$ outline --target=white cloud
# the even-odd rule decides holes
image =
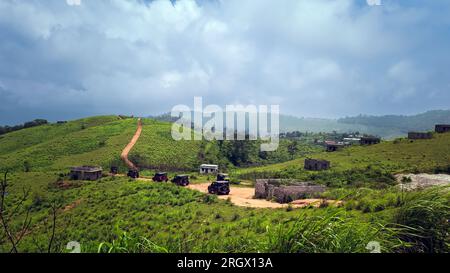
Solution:
[[[440,107],[435,98],[450,97],[444,77],[430,72],[448,66],[449,58],[429,58],[448,48],[448,20],[437,15],[450,8],[449,4],[427,6],[423,4],[401,5],[392,1],[384,1],[381,7],[360,6],[356,0],[290,0],[280,1],[270,0],[178,1],[173,4],[169,1],[114,0],[108,1],[70,1],[76,8],[58,0],[26,1],[5,0],[0,2],[0,32],[3,41],[0,47],[0,81],[7,83],[10,91],[21,104],[20,111],[30,115],[45,114],[49,106],[57,110],[72,107],[78,114],[131,112],[143,114],[166,111],[176,104],[191,103],[193,95],[203,95],[208,103],[225,104],[236,102],[269,104],[280,103],[282,111],[305,116],[339,116],[361,113],[402,112],[402,103],[409,104],[420,100],[424,107]],[[424,100],[422,94],[432,89],[434,95]],[[397,98],[397,102],[390,101],[393,96]],[[42,100],[43,94],[51,99]]]

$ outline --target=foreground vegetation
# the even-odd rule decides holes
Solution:
[[[9,195],[6,199],[6,207],[13,208],[19,203],[23,185],[33,187],[33,195],[26,200],[17,219],[11,226],[15,231],[20,230],[23,218],[31,207],[31,223],[29,232],[18,245],[18,252],[46,252],[52,228],[52,205],[58,203],[54,241],[51,252],[65,252],[65,245],[71,241],[79,241],[84,252],[300,252],[368,252],[367,245],[373,241],[380,242],[383,251],[396,252],[448,252],[449,242],[448,232],[449,200],[449,188],[438,188],[420,192],[406,193],[392,189],[388,192],[366,189],[361,189],[353,193],[342,190],[326,193],[347,203],[361,202],[360,206],[351,206],[296,209],[256,209],[237,207],[225,200],[168,184],[161,184],[110,177],[96,182],[73,182],[65,187],[59,187],[53,182],[47,182],[54,175],[29,173],[11,176]],[[0,233],[0,252],[8,252],[12,249],[4,233]],[[377,209],[366,210],[365,206],[370,206]]]

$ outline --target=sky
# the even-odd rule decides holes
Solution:
[[[450,0],[379,0],[381,5],[369,5],[367,0],[188,0],[174,1],[120,0],[0,0],[0,124],[13,124],[37,118],[45,118],[53,121],[105,114],[125,114],[144,116],[167,112],[178,103],[192,106],[194,96],[202,96],[205,104],[216,104],[224,107],[228,104],[279,105],[281,113],[306,117],[324,117],[333,118],[362,114],[380,115],[387,114],[413,114],[435,109],[450,109]]]

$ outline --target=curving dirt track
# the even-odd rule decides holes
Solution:
[[[239,206],[257,208],[285,208],[289,206],[289,204],[283,204],[278,203],[261,199],[254,199],[253,197],[255,192],[254,188],[236,187],[231,187],[231,193],[227,196],[219,196],[219,198],[225,200],[229,198],[231,202],[235,205]],[[318,208],[323,200],[321,199],[304,199],[302,200],[296,200],[290,204],[293,208],[300,208],[305,207],[311,205]],[[188,188],[199,191],[204,193],[208,193],[208,187],[211,183],[204,183],[200,184],[189,184]],[[329,203],[335,203],[335,201],[326,201]]]
[[[128,158],[129,153],[134,146],[137,142],[142,132],[142,122],[140,118],[138,120],[138,127],[133,137],[126,147],[124,149],[121,154],[121,158],[130,169],[137,169],[137,168]]]

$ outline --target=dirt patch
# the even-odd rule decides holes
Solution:
[[[78,200],[77,200],[71,204],[68,205],[63,208],[63,212],[67,212],[75,208],[79,205],[81,204],[82,200],[80,199]]]
[[[49,188],[53,189],[66,190],[76,188],[78,188],[82,186],[82,182],[78,181],[74,181],[58,180],[58,181],[50,183],[49,184]]]
[[[254,188],[240,187],[233,187],[232,185],[230,194],[227,196],[219,196],[219,198],[225,200],[229,198],[231,202],[235,205],[239,206],[257,208],[286,208],[290,205],[294,208],[301,208],[305,207],[310,206],[318,207],[324,202],[331,205],[337,205],[340,203],[335,201],[330,200],[316,199],[309,199],[297,200],[289,204],[282,204],[262,199],[254,199],[255,190]],[[208,189],[209,183],[203,183],[201,184],[192,184],[187,187],[204,193],[208,193]]]
[[[434,186],[439,186],[450,185],[450,175],[444,174],[399,174],[395,176],[397,180],[400,184],[399,186],[405,190],[416,190]],[[412,181],[408,182],[404,182],[403,179],[408,178]]]

